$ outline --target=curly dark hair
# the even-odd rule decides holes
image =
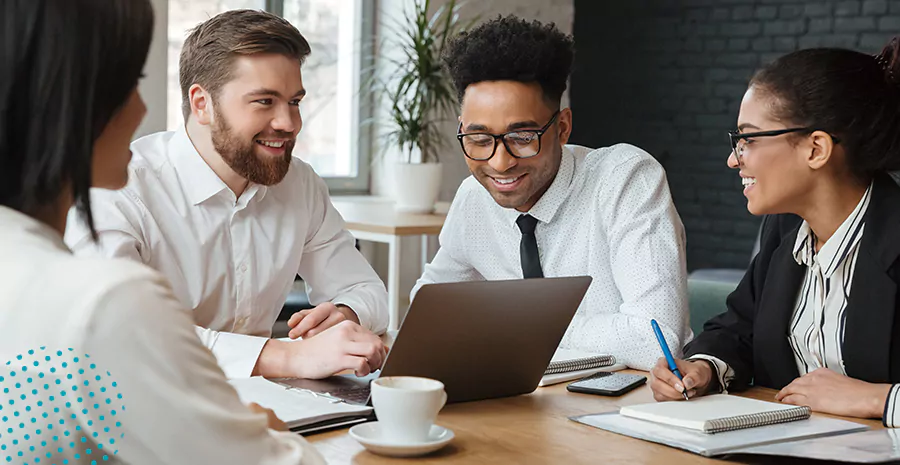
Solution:
[[[546,100],[557,107],[566,88],[574,57],[574,42],[572,36],[560,32],[553,23],[543,24],[538,21],[529,22],[512,15],[497,17],[455,37],[446,47],[442,58],[457,90],[458,98],[461,104],[466,89],[470,84],[486,81],[502,80],[524,82],[537,82],[541,87]]]

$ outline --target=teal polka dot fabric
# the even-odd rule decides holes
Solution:
[[[122,422],[125,410],[124,399],[110,373],[95,364],[89,354],[79,354],[71,348],[55,349],[41,347],[17,355],[0,367],[0,464],[33,465],[96,465],[112,461],[124,436]]]

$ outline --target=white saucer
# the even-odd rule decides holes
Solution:
[[[453,440],[454,434],[452,430],[436,425],[431,426],[428,440],[420,443],[406,444],[400,444],[382,439],[378,421],[374,421],[353,426],[349,431],[350,436],[361,444],[372,453],[389,456],[400,457],[409,457],[427,454],[443,447]]]

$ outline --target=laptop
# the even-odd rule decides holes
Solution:
[[[382,369],[366,377],[343,375],[317,380],[295,378],[272,380],[288,386],[311,391],[350,403],[370,405],[369,382],[380,376],[417,376],[437,379],[444,383],[449,403],[471,401],[519,395],[535,391],[592,280],[588,276],[431,284],[423,286],[416,294]]]

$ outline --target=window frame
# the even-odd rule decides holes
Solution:
[[[367,92],[362,89],[362,84],[370,81],[374,72],[374,39],[375,27],[376,2],[369,0],[348,0],[353,2],[356,11],[353,38],[352,62],[353,73],[350,91],[350,112],[352,120],[349,132],[337,135],[337,138],[348,138],[350,149],[351,163],[356,169],[355,176],[325,176],[320,174],[332,194],[348,195],[369,194],[371,189],[370,179],[374,129],[367,123],[374,115],[374,99],[371,92]],[[292,0],[264,0],[263,7],[265,11],[284,18],[284,2]],[[167,98],[165,104],[169,105],[168,98],[170,73],[168,61],[165,73]],[[163,116],[168,117],[170,109],[166,108]],[[164,121],[163,128],[167,127],[168,123]],[[168,47],[168,30],[166,37]]]
[[[322,176],[331,193],[346,195],[370,193],[370,167],[372,144],[372,126],[364,123],[372,117],[374,110],[373,98],[370,92],[361,92],[361,85],[369,80],[374,70],[372,64],[374,48],[374,42],[364,39],[374,37],[375,27],[375,1],[351,0],[355,2],[355,7],[359,13],[356,17],[353,57],[354,76],[352,90],[353,123],[349,134],[339,135],[339,137],[347,137],[351,142],[351,156],[355,157],[356,169],[356,176]],[[283,17],[285,0],[265,0],[265,10],[271,13]]]

